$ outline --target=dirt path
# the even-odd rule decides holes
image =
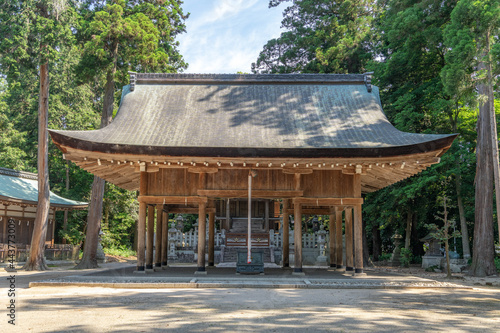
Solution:
[[[389,332],[442,331],[465,332],[496,332],[500,326],[500,291],[496,289],[448,290],[438,289],[400,290],[356,290],[244,289],[156,289],[137,290],[75,287],[65,288],[40,287],[20,290],[17,298],[18,306],[15,330],[8,326],[4,315],[0,327],[2,332],[159,332],[165,330],[176,332],[209,332],[214,331],[237,332],[247,331],[258,332],[301,332],[310,331],[367,332],[382,331]]]
[[[44,273],[19,272],[16,284],[16,326],[9,325],[6,307],[9,303],[4,283],[9,273],[1,271],[0,317],[0,332],[180,332],[286,332],[319,332],[323,331],[346,332],[498,332],[500,325],[500,288],[484,287],[469,289],[409,289],[399,290],[369,289],[327,289],[323,290],[299,289],[119,289],[80,287],[46,287],[26,288],[29,280],[74,274],[76,272],[60,269]]]

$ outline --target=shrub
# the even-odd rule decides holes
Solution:
[[[413,257],[411,250],[405,248],[401,248],[401,252],[400,261],[402,267],[409,267]]]
[[[379,256],[379,261],[387,261],[391,260],[392,254],[390,253],[384,253]]]
[[[104,248],[103,250],[105,253],[106,254],[118,256],[123,257],[127,257],[136,256],[136,252],[132,250],[125,247],[126,246],[123,246],[119,247],[114,247]]]

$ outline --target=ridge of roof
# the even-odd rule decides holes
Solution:
[[[0,167],[0,174],[8,176],[12,176],[14,177],[30,179],[34,180],[38,180],[38,175],[35,173],[28,172],[15,170],[7,168]]]
[[[303,84],[365,84],[369,92],[371,92],[371,78],[372,72],[361,74],[207,74],[163,73],[143,73],[129,72],[130,78],[130,90],[134,91],[136,84],[159,84],[163,83],[172,84]]]

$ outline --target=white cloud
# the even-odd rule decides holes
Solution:
[[[255,5],[258,0],[221,0],[216,2],[216,5],[212,7],[211,11],[205,14],[199,19],[194,23],[194,27],[203,26],[203,25],[221,20],[226,20]]]
[[[181,53],[189,64],[188,73],[234,73],[238,71],[250,72],[251,63],[256,61],[257,57],[263,46],[269,39],[278,37],[280,33],[281,12],[284,8],[276,8],[268,9],[266,0],[241,0],[205,1],[185,0],[184,10],[191,13],[190,18],[186,21],[187,33],[179,37]]]

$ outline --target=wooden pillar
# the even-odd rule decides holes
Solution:
[[[138,229],[137,252],[137,271],[145,271],[145,241],[146,219],[146,215],[147,205],[143,202],[139,202],[139,214]],[[140,174],[140,190],[139,194],[142,196],[147,195],[148,184],[148,176],[147,172],[143,171]]]
[[[211,212],[208,213],[209,219],[209,231],[208,258],[208,266],[214,266],[214,250],[215,246],[214,242],[215,224],[215,213],[211,211]]]
[[[343,247],[342,226],[342,210],[339,206],[338,208],[335,208],[336,240],[336,258],[337,256],[336,263],[337,269],[343,269]]]
[[[2,243],[6,244],[8,243],[7,238],[7,226],[8,220],[6,212],[5,214],[2,218],[3,228],[3,236]],[[5,207],[7,206],[4,203]],[[30,235],[32,234],[31,232]],[[34,222],[33,223],[34,225]]]
[[[294,238],[295,260],[294,273],[302,273],[302,222],[301,224],[302,216],[302,204],[295,202],[294,205]]]
[[[154,226],[155,210],[155,206],[151,205],[148,205],[147,227],[147,231],[146,236],[147,234],[146,249],[146,269],[153,269],[153,258],[154,236]]]
[[[162,216],[163,214],[162,221],[162,230],[161,251],[161,264],[162,268],[166,268],[168,264],[167,257],[168,259],[168,227],[169,229],[168,220],[168,206],[165,205],[163,209]]]
[[[289,267],[289,215],[287,211],[288,211],[289,207],[289,199],[284,199],[283,202],[283,218],[282,249],[282,256],[283,268]]]
[[[56,212],[54,208],[53,212],[53,216],[52,231],[52,239],[51,243],[53,247],[54,246],[55,240],[55,227],[56,219],[55,221],[56,216]],[[29,233],[28,237],[31,238],[31,236]]]
[[[354,206],[354,244],[355,250],[354,248],[355,256],[355,273],[363,273],[363,257],[362,234],[362,208],[361,204],[359,204]]]
[[[354,270],[353,245],[353,230],[352,211],[352,207],[347,207],[345,210],[345,227],[346,261],[346,272],[351,272]]]
[[[205,256],[206,234],[206,202],[199,202],[198,233],[198,248],[197,271],[201,272],[205,272]]]
[[[363,274],[363,236],[362,217],[362,204],[358,204],[353,207],[354,209],[354,224],[353,228],[354,240],[355,274]],[[353,196],[357,198],[361,198],[361,175],[356,173],[353,177]]]
[[[269,214],[270,210],[269,205],[269,200],[265,200],[265,229],[268,233],[270,229],[269,226]]]
[[[227,199],[226,204],[226,230],[229,231],[231,227],[230,222],[230,199]]]
[[[329,249],[330,263],[330,267],[336,268],[336,258],[336,219],[334,207],[330,209],[329,222]]]
[[[162,231],[162,223],[163,215],[162,213],[163,209],[163,205],[157,205],[156,208],[156,231],[155,238],[156,236],[155,243],[155,258],[154,263],[155,261],[155,267],[161,267],[161,249],[163,232]]]

